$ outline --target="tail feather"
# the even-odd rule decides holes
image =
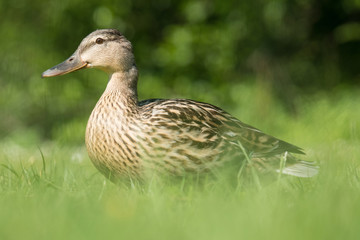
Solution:
[[[271,157],[256,157],[251,159],[250,165],[259,171],[265,173],[275,172],[293,176],[306,178],[315,176],[319,172],[319,167],[316,162],[310,162],[301,160],[297,158],[293,155],[289,153],[284,156],[278,155]],[[285,166],[281,168],[279,160],[285,156]]]
[[[281,170],[282,169],[278,169],[275,171],[279,173],[280,171],[284,174],[290,175],[298,177],[304,177],[302,178],[312,177],[318,174],[319,168],[319,166],[314,162],[310,162],[299,160],[297,162],[289,166],[284,166],[286,167]]]

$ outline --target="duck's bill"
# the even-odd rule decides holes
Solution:
[[[50,77],[62,75],[81,69],[87,67],[88,63],[87,62],[83,62],[79,56],[75,54],[73,55],[63,62],[49,69],[42,73],[42,77]]]

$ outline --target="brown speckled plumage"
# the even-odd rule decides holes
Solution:
[[[218,107],[209,104],[191,100],[177,99],[166,100],[160,99],[155,99],[138,102],[137,91],[137,79],[138,75],[131,44],[127,39],[116,30],[110,29],[105,29],[93,32],[83,40],[75,53],[67,60],[43,73],[44,77],[60,75],[85,67],[95,67],[105,70],[109,75],[109,82],[103,94],[93,110],[88,122],[86,132],[86,144],[89,155],[95,166],[106,176],[113,180],[126,176],[142,177],[152,171],[181,175],[187,172],[200,172],[210,170],[222,165],[227,159],[244,159],[242,147],[251,155],[253,165],[260,170],[275,171],[279,168],[279,160],[284,153],[289,153],[287,159],[288,166],[283,171],[288,174],[303,177],[313,176],[317,171],[317,167],[310,163],[298,160],[291,153],[303,154],[302,149],[266,134],[255,128],[243,123]]]

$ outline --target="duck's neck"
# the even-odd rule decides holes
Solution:
[[[104,92],[104,95],[115,94],[120,94],[124,100],[137,104],[138,100],[137,91],[137,85],[138,73],[137,68],[134,66],[128,70],[124,71],[120,71],[114,72],[109,74],[109,80],[106,88]]]

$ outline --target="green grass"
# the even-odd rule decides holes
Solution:
[[[195,177],[186,177],[179,181],[162,179],[155,179],[143,185],[114,185],[99,174],[89,161],[84,148],[64,145],[58,142],[42,143],[31,137],[31,131],[24,131],[23,135],[18,133],[4,140],[0,146],[0,239],[256,239],[360,239],[360,128],[360,98],[357,92],[346,92],[334,97],[321,96],[299,103],[300,109],[296,118],[287,115],[280,109],[274,109],[269,121],[253,120],[253,124],[269,132],[275,132],[277,136],[301,146],[307,150],[306,159],[320,161],[321,169],[319,175],[311,179],[301,179],[282,176],[280,180],[268,183],[261,182],[261,189],[237,181],[236,175],[232,176],[223,175],[216,179],[211,178],[200,181]],[[252,115],[247,113],[243,118],[241,112],[250,112],[250,109],[235,109],[233,114],[250,122]]]

